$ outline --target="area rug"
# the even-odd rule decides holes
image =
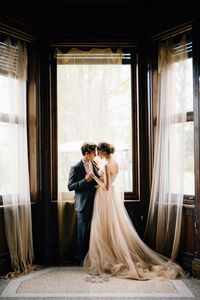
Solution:
[[[11,280],[0,297],[71,297],[75,298],[88,297],[164,297],[195,297],[182,280],[157,280],[157,279],[145,281],[130,280],[126,279],[121,279],[114,277],[108,277],[88,276],[81,267],[52,267],[37,271],[27,275]]]

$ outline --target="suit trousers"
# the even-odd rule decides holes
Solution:
[[[80,212],[77,211],[77,255],[83,261],[86,254],[87,254],[89,247],[89,246],[90,226],[91,222],[93,207],[93,205],[89,205],[91,206],[87,206]]]

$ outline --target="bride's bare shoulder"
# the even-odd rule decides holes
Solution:
[[[111,173],[115,173],[119,171],[119,166],[115,159],[111,158],[108,162],[107,164],[109,169],[110,169]]]

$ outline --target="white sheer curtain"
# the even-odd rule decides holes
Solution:
[[[187,56],[187,50],[185,37],[182,37],[181,41],[175,45],[169,40],[161,44],[159,50],[158,68],[159,74],[159,93],[157,111],[157,117],[155,131],[155,138],[154,161],[151,192],[150,203],[147,222],[145,235],[148,241],[155,247],[157,252],[164,254],[170,257],[174,260],[177,256],[179,246],[181,229],[183,202],[184,174],[185,164],[185,150],[186,100],[187,79],[184,73]]]
[[[26,272],[32,268],[33,256],[32,231],[31,211],[30,200],[29,175],[27,142],[26,101],[27,65],[27,55],[25,43],[17,42],[14,46],[8,38],[5,42],[1,43],[0,52],[1,62],[0,60],[1,82],[2,82],[0,96],[0,130],[1,134],[4,138],[4,144],[0,150],[2,151],[0,161],[5,167],[4,173],[5,177],[2,181],[1,191],[3,200],[5,225],[7,241],[11,259],[11,263],[13,271],[12,275],[22,272]]]

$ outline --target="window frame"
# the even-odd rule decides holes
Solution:
[[[149,87],[151,87],[151,91],[149,93],[149,103],[148,103],[151,114],[149,114],[150,125],[149,134],[150,145],[152,156],[151,154],[150,165],[150,169],[152,174],[153,164],[154,150],[154,129],[156,125],[157,120],[156,109],[158,98],[158,47],[158,43],[163,39],[159,39],[157,40],[152,42],[152,61],[149,72],[148,77]],[[195,202],[195,192],[194,195],[188,195],[184,194],[183,197],[183,204],[185,205],[190,204],[188,205],[193,205]],[[194,87],[193,89],[193,111],[187,111],[186,114],[186,122],[193,122],[194,125]],[[191,28],[190,27],[189,32],[186,36],[187,40],[188,43],[192,43],[191,32]],[[192,52],[192,51],[188,53],[188,58],[189,58],[193,57]],[[175,37],[180,35],[182,33],[176,33]],[[195,152],[194,154],[194,162],[195,160]],[[170,36],[166,38],[170,39]],[[194,181],[195,179],[195,174],[194,175]],[[188,29],[185,30],[188,31]],[[166,39],[165,37],[164,40]],[[194,61],[193,64],[194,66]],[[195,140],[195,135],[194,138]],[[195,181],[194,184],[195,186]],[[195,169],[194,172],[195,173]]]
[[[138,154],[138,106],[137,83],[137,75],[136,46],[131,46],[123,47],[123,45],[118,45],[114,47],[107,46],[105,47],[110,47],[114,51],[118,48],[122,48],[123,52],[131,54],[131,84],[132,106],[131,112],[132,116],[132,192],[125,192],[124,202],[131,202],[140,201],[139,197],[138,172],[139,165]],[[51,127],[52,139],[51,138],[52,143],[51,147],[52,151],[52,201],[58,201],[58,177],[57,173],[58,161],[58,148],[57,125],[58,120],[57,117],[57,64],[55,54],[56,47],[52,46],[50,50],[50,89],[51,107],[52,129]],[[93,47],[94,45],[89,46],[85,47],[80,47],[77,45],[73,46],[83,50],[87,50]],[[64,48],[70,49],[71,47],[65,45]],[[102,48],[102,46],[96,45],[97,48]],[[63,47],[60,44],[59,47]]]
[[[0,123],[6,124],[10,124],[13,125],[11,124],[19,125],[19,116],[17,114],[1,113],[0,111]],[[0,206],[4,205],[3,204],[3,194],[0,194]],[[2,73],[6,78],[7,74],[6,73]],[[8,120],[12,120],[12,122],[10,121]],[[9,117],[12,116],[12,118]]]

